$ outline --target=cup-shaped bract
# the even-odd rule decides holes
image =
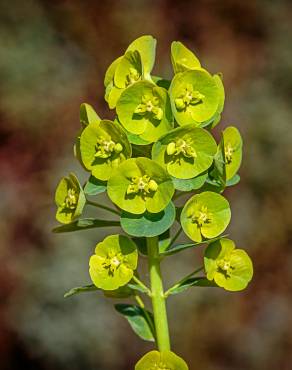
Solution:
[[[214,115],[208,120],[204,122],[200,125],[200,127],[204,127],[208,126],[209,128],[213,128],[220,122],[221,118],[221,113],[223,112],[225,100],[225,92],[223,82],[223,78],[222,74],[217,74],[213,75],[213,79],[217,85],[218,91],[219,100],[217,109]]]
[[[121,235],[110,235],[101,242],[96,245],[95,254],[90,257],[89,264],[89,273],[92,280],[96,287],[105,290],[114,290],[127,284],[132,278],[137,267],[138,253],[137,248],[134,242],[125,236]]]
[[[147,81],[142,81],[134,84],[123,91],[117,103],[116,111],[120,122],[128,132],[132,133],[149,142],[152,142],[156,140],[161,136],[173,128],[173,119],[169,97],[167,91],[163,88],[159,87],[152,83]]]
[[[171,45],[171,60],[173,67],[174,73],[185,72],[183,71],[201,68],[201,66],[200,62],[193,52],[187,48],[184,44],[178,41],[174,41]]]
[[[97,123],[101,121],[101,119],[94,109],[91,105],[86,103],[82,103],[80,106],[80,123],[85,127],[90,123]]]
[[[181,179],[188,179],[193,178],[205,171],[212,165],[214,156],[217,149],[217,145],[211,134],[207,131],[201,128],[193,127],[195,125],[191,124],[182,127],[176,128],[160,138],[153,146],[152,151],[152,159],[156,161],[167,170],[167,172],[172,176]]]
[[[180,126],[192,123],[197,126],[213,117],[217,110],[219,102],[219,96],[218,87],[212,76],[205,69],[193,69],[195,70],[186,71],[175,75],[171,83],[169,91],[173,113],[175,118]]]
[[[204,263],[208,281],[209,280],[214,280],[217,285],[229,291],[239,291],[245,289],[248,284],[251,280],[253,275],[253,267],[251,259],[245,251],[241,249],[236,249],[233,241],[227,238],[223,238],[212,243],[206,248],[204,256]]]
[[[184,360],[173,352],[169,351],[165,351],[159,352],[154,350],[147,353],[139,360],[135,366],[135,370],[150,370],[154,369],[161,370],[159,369],[172,370],[188,370],[188,366]]]
[[[81,186],[76,176],[71,172],[68,177],[63,177],[59,183],[56,189],[55,196],[55,202],[57,206],[56,219],[60,222],[66,224],[71,222],[82,214],[83,209],[85,205],[86,201],[85,195]]]
[[[107,191],[109,197],[117,206],[126,211],[135,214],[143,214],[146,210],[151,213],[157,213],[166,208],[172,197],[174,192],[174,187],[170,177],[164,169],[157,163],[145,157],[139,157],[126,160],[114,171],[108,182]]]
[[[242,139],[238,129],[235,127],[231,126],[226,128],[223,132],[224,148],[225,163],[226,179],[227,181],[233,177],[237,172],[240,167],[242,158]]]
[[[139,80],[151,80],[150,73],[154,65],[156,48],[156,41],[152,36],[146,35],[140,37],[132,42],[127,49],[124,55],[114,60],[108,68],[105,75],[104,84],[106,89],[105,94],[105,99],[108,103],[111,109],[115,108],[117,102],[125,88],[129,86],[133,83]]]
[[[201,242],[204,238],[208,239],[216,237],[222,233],[225,230],[229,223],[231,218],[231,210],[228,201],[221,195],[210,191],[206,191],[195,195],[188,200],[183,208],[181,215],[181,224],[184,231],[190,239],[197,242]]]
[[[143,77],[146,79],[150,79],[150,74],[153,68],[155,60],[156,50],[156,45],[157,41],[150,35],[145,35],[138,38],[131,43],[127,49],[127,51],[133,51],[137,50],[141,56],[141,60],[143,68]]]
[[[83,131],[80,138],[80,149],[82,162],[87,170],[91,171],[92,175],[98,179],[105,181],[109,179],[114,168],[118,167],[122,162],[131,156],[131,147],[126,134],[123,129],[118,123],[107,120],[103,120],[98,123],[90,123]]]

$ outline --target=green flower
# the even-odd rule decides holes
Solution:
[[[185,361],[174,353],[170,351],[165,351],[159,352],[154,350],[147,353],[139,360],[135,367],[135,370],[188,370],[188,367]]]
[[[128,88],[122,93],[117,105],[116,109],[119,120],[126,130],[131,133],[137,135],[144,140],[152,142],[173,128],[173,120],[168,92],[163,88],[157,86],[150,82],[142,81],[134,84]]]
[[[175,73],[183,72],[187,70],[191,70],[201,68],[201,65],[197,57],[185,46],[180,42],[176,41],[174,41],[171,45],[171,59],[173,67]]]
[[[226,128],[223,132],[224,147],[225,163],[226,179],[227,181],[233,177],[237,172],[241,164],[242,156],[242,139],[240,134],[237,128],[231,126]]]
[[[98,288],[106,290],[115,290],[125,285],[132,279],[134,271],[137,267],[138,252],[135,243],[125,236],[121,235],[112,235],[107,237],[101,242],[96,245],[95,254],[90,257],[89,264],[89,273],[93,282]]]
[[[157,213],[165,209],[172,197],[174,192],[174,188],[171,179],[164,169],[155,162],[147,158],[142,157],[138,158],[129,159],[121,164],[113,173],[109,180],[107,189],[108,195],[112,201],[114,203],[122,209],[133,214],[143,214],[146,210],[152,213]]]
[[[116,104],[125,88],[138,81],[143,79],[151,80],[150,73],[153,67],[155,59],[156,41],[152,36],[146,35],[134,40],[129,46],[124,55],[116,59],[108,68],[105,75],[104,84],[106,89],[105,94],[105,99],[108,103],[110,108],[115,108]]]
[[[205,171],[212,165],[213,159],[216,152],[217,146],[215,141],[210,133],[203,129],[195,127],[191,124],[173,130],[162,137],[153,145],[152,152],[152,159],[156,161],[161,165],[166,168],[168,173],[174,177],[182,179],[188,179],[193,178]]]
[[[60,222],[66,224],[71,222],[82,214],[82,211],[86,202],[86,199],[82,188],[77,178],[74,174],[70,173],[68,177],[62,178],[58,185],[56,189],[55,196],[55,202],[58,208],[57,207],[56,219]]]
[[[189,199],[183,208],[181,215],[181,224],[184,231],[192,241],[200,242],[205,238],[214,238],[223,232],[229,224],[231,217],[231,213],[229,203],[222,195],[207,191],[195,195]]]
[[[92,106],[86,103],[82,103],[80,106],[80,118],[81,128],[76,138],[73,149],[74,155],[83,167],[86,169],[82,161],[80,149],[80,137],[85,127],[90,123],[98,123],[102,120],[101,119],[95,111]]]
[[[219,99],[219,94],[217,84],[211,75],[205,69],[196,69],[176,74],[173,79],[169,90],[172,108],[174,116],[179,125],[185,125],[191,123],[195,124],[197,126],[213,117],[218,107]]]
[[[248,284],[251,280],[253,275],[253,267],[251,259],[245,251],[241,249],[235,249],[235,245],[233,241],[229,239],[224,238],[210,244],[205,251],[204,262],[208,280],[214,280],[217,285],[229,291],[239,291],[245,289]]]
[[[98,123],[90,123],[83,131],[80,138],[80,149],[82,162],[87,169],[92,172],[92,175],[98,179],[105,181],[110,177],[113,169],[119,166],[119,164],[131,156],[131,146],[123,129],[115,122],[107,120],[103,120]]]

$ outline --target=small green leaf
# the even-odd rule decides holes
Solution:
[[[154,336],[153,330],[154,326],[153,315],[149,312],[135,305],[125,304],[116,304],[115,309],[126,318],[135,333],[142,339],[148,341],[155,341]]]
[[[91,284],[83,286],[75,287],[71,289],[67,292],[64,294],[64,298],[67,298],[72,296],[76,294],[87,292],[95,291],[100,290],[95,285]]]
[[[190,278],[174,288],[169,290],[168,295],[172,295],[177,294],[183,292],[189,288],[192,287],[215,287],[217,286],[214,282],[210,281],[204,277],[192,277],[194,278]]]
[[[131,282],[127,284],[127,287],[135,291],[137,291],[143,293],[148,293],[148,290],[144,288],[140,285],[134,282],[133,283]]]
[[[126,212],[122,212],[121,217],[121,226],[125,232],[129,234],[129,235],[143,237],[143,236],[150,237],[156,236],[161,234],[167,230],[173,223],[175,219],[175,207],[171,201],[166,208],[162,211],[158,213],[151,213],[147,211],[142,214],[133,214]]]
[[[172,255],[177,253],[183,250],[195,247],[213,242],[218,240],[222,238],[227,236],[227,234],[225,235],[211,239],[200,242],[194,243],[187,243],[175,245],[170,246],[170,247],[163,250],[160,249],[160,254],[165,255]]]
[[[107,227],[120,226],[120,222],[118,221],[107,220],[103,220],[91,218],[86,218],[84,219],[80,219],[76,221],[69,224],[64,225],[56,227],[52,230],[52,232],[57,233],[61,233],[77,231],[95,228]]]
[[[237,174],[235,174],[231,179],[226,182],[226,186],[233,186],[239,183],[240,181],[240,176]]]
[[[204,184],[207,178],[207,172],[205,172],[193,178],[189,179],[180,179],[173,177],[172,178],[173,183],[176,190],[187,192],[189,191],[196,190],[202,187]]]
[[[85,186],[84,185],[84,190],[85,194],[90,195],[96,195],[102,193],[106,191],[106,185],[107,183],[98,179],[93,176],[90,176],[90,177]]]

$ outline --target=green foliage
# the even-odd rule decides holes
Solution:
[[[135,366],[135,370],[144,370],[157,369],[184,370],[188,370],[188,367],[184,360],[171,351],[164,351],[160,352],[156,351],[150,351],[141,358]]]
[[[192,287],[220,287],[229,291],[238,291],[244,289],[252,278],[253,270],[252,263],[246,252],[236,248],[233,242],[222,235],[231,220],[231,211],[227,199],[221,195],[227,187],[236,185],[241,179],[238,173],[242,158],[242,139],[238,130],[232,126],[225,128],[217,145],[211,130],[220,123],[225,101],[225,92],[221,73],[211,74],[203,67],[195,54],[180,42],[174,41],[171,46],[171,60],[175,76],[170,80],[157,76],[150,76],[155,63],[156,41],[152,36],[146,35],[133,41],[121,56],[115,59],[107,69],[104,80],[105,97],[110,109],[115,108],[115,115],[112,121],[100,118],[91,105],[84,103],[80,105],[80,118],[81,128],[74,144],[74,153],[81,165],[90,175],[83,188],[74,174],[63,178],[57,186],[55,198],[57,209],[56,219],[63,224],[52,229],[56,233],[70,232],[95,228],[116,227],[130,236],[110,235],[96,245],[95,252],[89,259],[89,273],[93,284],[73,288],[66,293],[65,297],[96,290],[102,291],[106,297],[116,299],[135,299],[138,305],[128,304],[116,304],[115,309],[125,317],[136,334],[144,340],[155,341],[160,352],[151,350],[136,363],[136,370],[160,369],[187,370],[187,364],[170,350],[170,346],[165,301],[169,296],[183,292]],[[203,276],[195,276],[203,267],[196,269],[165,292],[163,286],[160,265],[161,260],[189,249],[196,249],[205,246]],[[86,212],[85,205],[96,206],[115,215],[113,220],[79,217]],[[147,258],[149,267],[150,287],[140,280],[138,272],[138,250],[140,256]],[[106,192],[114,207],[86,198],[101,196]],[[153,312],[146,310],[141,295],[151,297]],[[175,243],[182,230],[193,242]],[[177,202],[177,198],[187,193],[191,195],[182,207]],[[173,237],[172,228],[175,221],[181,226]]]
[[[160,235],[164,232],[170,228],[175,220],[175,208],[174,203],[170,202],[165,209],[160,212],[156,213],[151,213],[147,211],[145,213],[136,215],[126,212],[122,212],[121,217],[121,226],[125,232],[133,236],[140,237],[151,237],[155,236]]]
[[[152,313],[136,305],[124,304],[116,304],[115,309],[126,318],[133,330],[141,339],[154,342],[155,341],[154,322]]]

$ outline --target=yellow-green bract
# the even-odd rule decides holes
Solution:
[[[213,192],[207,191],[195,195],[189,199],[183,208],[181,215],[181,224],[184,231],[192,241],[200,242],[205,238],[209,239],[217,236],[224,231],[230,222],[231,214],[229,203],[222,195]]]
[[[210,133],[203,129],[194,127],[192,124],[186,126],[174,129],[162,137],[153,145],[152,152],[152,159],[156,161],[161,165],[166,168],[167,172],[172,176],[181,179],[190,179],[195,177],[208,169],[212,165],[214,156],[216,152],[217,146],[215,141]]]
[[[197,126],[213,117],[217,110],[220,98],[219,90],[215,80],[205,69],[196,69],[176,74],[173,79],[169,91],[173,114],[178,124],[182,126],[191,123]]]
[[[156,49],[156,41],[151,35],[146,35],[140,37],[132,42],[127,49],[124,55],[119,57],[115,60],[112,63],[107,70],[104,79],[104,84],[106,89],[105,94],[105,99],[108,103],[111,109],[115,107],[123,90],[132,84],[140,80],[147,80],[151,81],[151,77],[150,74],[154,64]]]
[[[235,127],[231,126],[226,128],[223,132],[224,148],[225,163],[226,179],[227,181],[233,177],[237,172],[241,164],[242,156],[242,139],[238,129]]]
[[[118,101],[116,109],[119,120],[126,130],[133,134],[139,135],[140,138],[149,142],[153,142],[173,128],[173,118],[168,94],[166,90],[150,82],[144,81],[136,83],[124,90]]]
[[[71,172],[68,177],[63,177],[59,183],[56,190],[55,195],[55,201],[57,208],[56,219],[60,222],[66,224],[71,222],[82,214],[82,211],[86,202],[86,199],[82,188],[76,176]]]
[[[110,177],[113,169],[118,167],[119,164],[131,156],[131,147],[126,134],[120,125],[115,122],[107,120],[103,120],[98,123],[90,123],[83,131],[80,137],[80,150],[82,163],[92,174],[95,178],[106,181]]]
[[[135,243],[125,236],[121,235],[112,235],[107,237],[101,242],[96,245],[95,254],[89,258],[89,270],[90,276],[94,284],[99,288],[106,290],[114,290],[128,283],[132,279],[134,271],[137,266],[138,253]]]
[[[154,351],[150,351],[143,356],[138,362],[135,367],[135,370],[161,370],[188,370],[188,367],[185,361],[181,357],[177,356],[174,352],[168,351],[160,351],[162,352]]]
[[[146,210],[152,213],[157,213],[163,210],[169,203],[174,193],[174,188],[171,179],[164,169],[157,163],[145,157],[141,157],[137,158],[129,159],[121,164],[113,173],[108,182],[107,192],[113,203],[114,203],[122,209],[133,214],[143,214]]]
[[[174,41],[171,45],[171,60],[173,67],[175,73],[183,72],[187,70],[190,70],[200,68],[201,66],[200,62],[193,52],[180,42],[178,41]]]
[[[253,267],[251,259],[245,251],[241,249],[235,249],[235,245],[233,241],[229,239],[224,238],[210,244],[205,251],[204,260],[205,268],[208,280],[214,280],[217,285],[229,291],[239,291],[245,289],[252,278],[253,274]]]

